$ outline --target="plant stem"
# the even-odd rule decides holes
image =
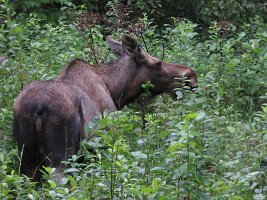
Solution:
[[[90,37],[91,39],[91,43],[92,43],[90,47],[92,51],[95,63],[98,64],[98,59],[97,61],[96,53],[94,47],[94,43],[93,36],[91,28],[89,28]]]
[[[149,53],[145,40],[142,33],[140,33],[142,39],[144,43],[146,51],[148,52],[146,53]]]
[[[114,153],[113,155],[114,151],[114,146],[113,144],[112,151],[112,156],[110,174],[111,172],[110,185],[110,196],[112,200],[114,196],[113,178],[113,171],[114,157]]]
[[[93,170],[92,174],[93,172],[92,176],[92,180],[90,192],[90,198],[88,199],[92,200],[93,198],[93,191],[95,180],[95,168],[93,168]]]

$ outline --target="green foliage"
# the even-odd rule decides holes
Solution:
[[[67,7],[73,7],[74,5],[71,0],[23,0],[19,0],[21,1],[16,1],[13,3],[14,7],[14,8],[17,12],[30,13],[36,12],[39,18],[40,18],[52,21],[58,18],[62,15],[62,10],[63,10]]]
[[[20,22],[12,18],[14,14],[6,3],[4,13],[5,24],[0,27],[1,44],[0,55],[8,57],[8,62],[0,64],[0,135],[2,139],[0,143],[0,199],[265,199],[267,195],[266,181],[267,157],[267,92],[266,83],[267,71],[266,24],[259,18],[252,19],[250,23],[243,23],[239,32],[234,25],[228,28],[228,33],[221,35],[219,24],[213,23],[206,38],[202,38],[196,33],[197,25],[187,20],[173,20],[175,26],[165,25],[160,36],[150,22],[146,21],[148,28],[143,34],[149,53],[168,62],[185,64],[194,68],[198,74],[199,89],[194,93],[177,88],[177,99],[173,100],[167,95],[158,96],[150,106],[151,112],[146,114],[147,127],[143,130],[139,111],[130,106],[111,114],[104,113],[104,117],[97,117],[84,127],[89,139],[91,135],[97,135],[90,140],[86,138],[82,141],[79,153],[65,161],[70,167],[65,170],[66,179],[60,186],[54,179],[55,169],[47,167],[43,169],[44,183],[40,185],[19,174],[19,160],[14,143],[11,138],[12,102],[24,85],[36,79],[50,79],[56,76],[65,64],[75,58],[85,59],[92,63],[95,61],[92,44],[96,53],[98,62],[104,62],[109,59],[107,47],[103,43],[101,34],[97,26],[89,30],[79,31],[75,23],[70,23],[63,19],[59,20],[57,25],[44,22],[40,18],[33,14],[25,20]],[[142,86],[146,89],[154,86],[148,82]]]

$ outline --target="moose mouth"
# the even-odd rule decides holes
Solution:
[[[177,88],[181,88],[185,90],[188,90],[194,92],[197,90],[198,86],[198,84],[197,83],[193,83],[192,81],[188,79],[184,80],[181,78],[174,78],[175,81],[174,82],[175,85],[173,85],[174,91]]]
[[[194,93],[197,89],[198,88],[198,84],[192,84],[190,80],[187,80],[182,83],[180,82],[177,83],[176,81],[176,83],[172,90],[168,91],[167,93],[171,96],[173,100],[176,100],[178,96],[177,91],[183,90],[190,91]]]
[[[183,88],[187,90],[189,90],[193,92],[195,92],[197,90],[198,86],[198,84],[197,83],[193,84],[192,83],[190,80],[186,80],[185,82],[184,80],[184,87]]]
[[[156,95],[161,93],[165,93],[169,94],[172,98],[176,98],[177,97],[177,93],[176,93],[178,89],[181,89],[193,92],[197,91],[198,85],[197,83],[193,83],[189,80],[181,80],[181,78],[171,78],[174,80],[168,83],[170,84],[163,84],[155,83],[159,86],[157,87],[155,87],[150,90],[152,95],[152,96],[156,96]]]

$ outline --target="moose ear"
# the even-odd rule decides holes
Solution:
[[[127,35],[123,35],[122,38],[122,45],[124,52],[130,56],[134,57],[140,54],[141,52],[141,50],[138,43],[134,39]]]
[[[124,51],[123,50],[122,44],[119,42],[115,40],[108,36],[106,37],[106,41],[113,54],[114,54],[119,57],[123,55]]]

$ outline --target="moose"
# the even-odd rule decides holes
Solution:
[[[106,41],[112,51],[118,58],[113,61],[98,65],[91,65],[87,62],[82,60],[75,60],[69,63],[54,80],[41,80],[33,82],[23,89],[15,100],[13,108],[13,133],[18,145],[18,150],[21,161],[20,172],[25,175],[38,181],[41,177],[39,170],[41,166],[48,166],[56,168],[56,173],[62,174],[63,164],[60,162],[66,160],[68,156],[76,154],[79,148],[80,140],[84,134],[84,124],[88,122],[98,113],[102,113],[106,110],[112,112],[123,107],[136,99],[140,94],[144,92],[143,84],[149,81],[155,86],[150,89],[151,94],[154,96],[165,92],[175,94],[174,89],[178,87],[182,83],[175,77],[186,77],[186,84],[191,88],[197,87],[197,80],[196,73],[191,69],[185,66],[178,64],[166,63],[142,50],[136,40],[127,35],[123,35],[121,43],[109,37],[106,38]]]

